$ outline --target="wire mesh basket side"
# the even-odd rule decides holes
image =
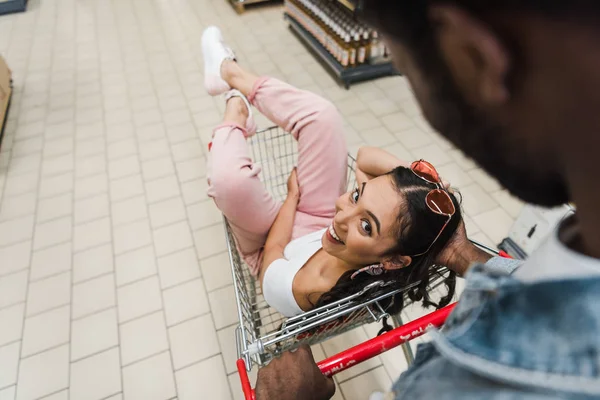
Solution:
[[[405,290],[406,288],[394,290],[390,288],[378,287],[369,288],[365,293],[358,293],[333,303],[291,318],[285,318],[265,302],[261,289],[237,250],[234,236],[227,221],[225,220],[227,238],[240,324],[236,332],[238,355],[244,358],[249,371],[254,364],[262,365],[281,352],[295,348],[303,344],[315,344],[364,324],[380,320],[388,315],[380,302]],[[277,200],[281,201],[287,196],[287,182],[290,172],[297,162],[297,147],[295,139],[277,126],[259,132],[249,140],[253,161],[262,168],[259,177],[267,189]],[[356,160],[348,155],[347,188],[351,189],[355,187],[355,174]],[[441,284],[442,278],[430,282],[432,287]],[[403,304],[407,305],[411,303],[406,296]]]

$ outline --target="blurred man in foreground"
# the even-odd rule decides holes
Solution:
[[[457,240],[447,254],[446,263],[477,263],[466,272],[467,288],[443,330],[432,332],[433,342],[419,347],[415,363],[395,383],[390,399],[483,399],[600,398],[600,186],[596,156],[600,143],[600,1],[585,0],[363,0],[359,6],[362,18],[383,33],[397,67],[408,78],[427,120],[438,131],[476,161],[514,195],[527,202],[545,206],[557,206],[570,201],[577,205],[577,213],[561,223],[558,229],[521,267],[493,259],[486,262],[470,251],[465,240]],[[258,372],[257,399],[328,399],[334,394],[333,382],[319,373],[307,348],[283,356]]]

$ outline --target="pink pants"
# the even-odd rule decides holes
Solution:
[[[298,158],[297,173],[301,196],[296,212],[292,237],[296,238],[328,226],[335,213],[335,200],[346,190],[347,158],[347,149],[341,116],[330,102],[312,93],[295,88],[274,78],[261,78],[256,83],[248,100],[263,114],[287,132],[291,133],[298,142]],[[211,149],[208,159],[208,195],[213,198],[217,206],[229,221],[237,241],[238,248],[251,269],[253,275],[257,275],[262,259],[262,250],[268,234],[281,206],[268,192],[258,177],[260,170],[250,158],[250,150],[242,129],[235,124],[226,122],[214,130]]]

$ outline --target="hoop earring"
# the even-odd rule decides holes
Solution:
[[[363,272],[365,272],[372,276],[377,276],[383,274],[385,271],[382,264],[375,264],[373,265],[367,266],[360,269],[354,272],[351,276],[351,280],[355,279],[356,276]]]

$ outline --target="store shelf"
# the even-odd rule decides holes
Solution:
[[[343,5],[350,10],[354,12],[356,8],[355,4],[351,1],[349,0],[337,0],[339,3]]]
[[[245,10],[245,6],[253,4],[269,2],[280,2],[280,0],[229,0],[229,1],[232,6],[236,11],[238,14],[242,14]]]
[[[348,89],[351,84],[367,80],[375,79],[381,77],[394,75],[398,74],[391,62],[386,62],[375,64],[365,64],[354,67],[344,68],[323,46],[290,15],[285,13],[285,17],[288,21],[292,30],[307,46],[337,79]]]
[[[3,0],[5,1],[0,0],[0,16],[5,14],[25,11],[27,3],[27,0]]]

